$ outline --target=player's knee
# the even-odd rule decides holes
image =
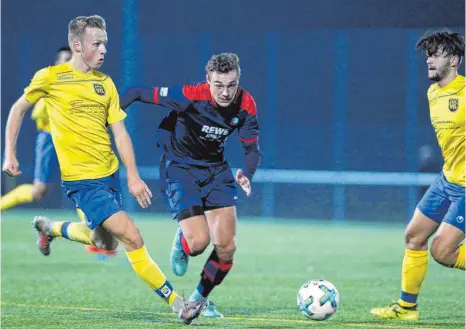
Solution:
[[[405,231],[405,245],[407,249],[414,250],[422,250],[426,248],[427,246],[428,240],[426,239],[422,236],[418,234],[413,230],[412,230],[408,227]]]
[[[120,238],[120,240],[125,247],[126,250],[134,250],[142,248],[144,244],[142,237],[139,232],[139,230],[135,231],[137,232],[128,233],[124,235]]]
[[[34,200],[37,201],[41,200],[45,195],[47,193],[48,187],[47,185],[42,183],[37,183],[39,184],[34,184],[33,187],[32,191],[33,197]]]
[[[215,244],[215,249],[219,257],[220,258],[224,260],[231,260],[236,251],[236,246],[235,239],[233,239],[226,243]]]
[[[185,237],[191,250],[191,252],[190,256],[195,256],[199,255],[203,253],[210,243],[210,238],[208,234],[209,233],[201,232],[203,233],[198,233],[195,235],[191,237]]]
[[[450,264],[449,260],[456,249],[443,242],[441,236],[436,236],[433,241],[430,250],[431,254],[435,261],[442,265],[446,266],[450,266],[454,264]]]

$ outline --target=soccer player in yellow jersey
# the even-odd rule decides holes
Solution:
[[[42,97],[35,104],[30,117],[36,122],[37,132],[35,147],[34,172],[34,177],[33,184],[23,184],[17,187],[5,195],[0,200],[0,211],[4,211],[23,203],[28,203],[40,201],[45,195],[49,188],[51,183],[55,178],[58,167],[58,161],[50,130],[49,117],[45,101]],[[86,245],[85,249],[90,252],[106,255],[112,255],[116,254],[117,241],[103,231],[99,231],[95,233],[105,236],[95,236],[94,242],[106,250],[98,248],[93,244]],[[59,65],[68,62],[71,58],[71,50],[69,46],[63,46],[58,49],[56,58],[55,65]],[[78,207],[77,212],[81,220],[85,220],[83,212]]]
[[[188,324],[200,314],[206,303],[186,301],[177,295],[163,273],[149,255],[136,225],[123,210],[118,176],[119,162],[111,147],[110,135],[107,131],[107,125],[111,128],[118,151],[127,170],[129,190],[143,209],[151,203],[151,193],[146,184],[140,179],[136,165],[132,144],[123,121],[126,115],[120,108],[118,93],[111,78],[97,70],[103,63],[106,52],[107,35],[105,21],[99,16],[95,15],[90,17],[81,16],[74,18],[69,24],[68,40],[73,54],[70,62],[42,69],[37,72],[27,88],[11,109],[6,127],[5,144],[5,159],[3,170],[8,174],[14,176],[21,174],[16,156],[16,143],[21,123],[25,113],[32,105],[41,99],[45,101],[49,114],[51,133],[56,150],[61,171],[62,185],[66,193],[85,214],[87,227],[83,227],[84,223],[54,222],[45,217],[35,217],[33,224],[39,234],[39,247],[46,256],[50,253],[50,243],[58,236],[90,245],[93,231],[100,230],[108,232],[119,240],[125,249],[128,259],[137,275],[152,289],[169,304],[183,322]]]
[[[436,261],[444,266],[464,270],[465,266],[465,252],[463,242],[465,238],[465,188],[466,184],[465,167],[465,78],[456,72],[464,56],[465,46],[464,38],[460,34],[447,31],[437,32],[429,32],[418,41],[416,47],[425,52],[427,58],[428,78],[436,82],[430,86],[427,94],[429,103],[431,121],[437,136],[444,160],[443,171],[427,191],[419,203],[405,233],[405,253],[402,266],[401,295],[398,301],[388,307],[371,309],[371,313],[378,318],[406,320],[419,320],[419,313],[417,309],[417,298],[427,270],[428,258],[428,239],[437,232],[431,246],[431,254]]]
[[[31,117],[36,122],[37,132],[35,145],[34,164],[34,173],[33,184],[22,184],[0,198],[0,211],[4,211],[20,204],[40,201],[48,191],[52,176],[58,169],[58,162],[50,131],[50,127],[47,110],[45,106],[45,101],[42,99],[36,103],[32,112]],[[55,65],[63,64],[69,61],[71,57],[71,49],[67,46],[58,49],[55,61]]]

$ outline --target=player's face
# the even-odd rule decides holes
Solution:
[[[226,107],[230,105],[234,98],[238,89],[239,83],[239,76],[238,71],[234,70],[227,73],[212,72],[210,75],[207,75],[207,80],[209,84],[211,94],[216,103],[221,107]]]
[[[93,69],[97,69],[101,67],[103,63],[106,52],[107,34],[104,30],[97,28],[86,28],[82,40],[81,57],[85,64],[89,67]]]
[[[448,73],[451,67],[451,56],[446,56],[441,47],[437,52],[429,55],[428,53],[427,57],[428,73],[428,78],[433,81],[437,82],[442,80]]]
[[[68,62],[71,58],[71,52],[69,51],[61,51],[58,55],[58,56],[56,60],[55,64],[58,65]]]

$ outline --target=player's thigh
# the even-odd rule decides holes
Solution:
[[[459,225],[453,225],[448,222],[443,222],[440,226],[434,239],[432,243],[431,250],[432,254],[434,258],[441,261],[445,260],[455,252],[458,247],[465,239],[464,224],[461,229]],[[450,265],[454,264],[456,259],[451,259],[451,263]]]
[[[204,215],[200,189],[198,183],[196,176],[194,176],[196,169],[186,165],[172,162],[167,164],[161,176],[164,186],[162,190],[164,194],[165,202],[166,206],[178,221],[182,221],[187,218]]]
[[[440,174],[435,181],[429,188],[424,195],[418,204],[417,207],[425,216],[440,224],[448,211],[450,206],[451,202],[447,193],[446,192],[445,187],[446,182],[442,174]]]
[[[238,197],[237,196],[236,181],[228,164],[223,164],[212,169],[214,172],[213,177],[210,183],[202,188],[202,195],[204,207],[205,210],[223,208],[227,208],[236,206]]]
[[[424,195],[420,202],[419,202],[412,218],[406,229],[405,234],[406,245],[408,249],[419,250],[426,250],[428,239],[435,233],[447,212],[451,202],[444,190],[444,184],[442,176],[440,175],[432,185],[431,185]]]
[[[68,197],[75,203],[76,207],[81,209],[85,215],[86,224],[92,229],[98,226],[104,221],[113,215],[123,210],[121,191],[119,189],[119,185],[118,172],[104,178],[74,181],[63,181],[62,185]]]
[[[212,243],[217,246],[221,246],[225,247],[229,246],[233,248],[235,247],[235,239],[237,223],[236,208],[234,205],[229,207],[224,207],[208,210],[205,213],[210,233]]]
[[[465,236],[465,197],[461,197],[453,201],[440,227],[434,240],[435,243],[443,247],[451,249],[456,250],[457,246],[464,240]]]

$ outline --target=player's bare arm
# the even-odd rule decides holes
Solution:
[[[148,207],[151,203],[152,192],[151,192],[145,183],[140,177],[136,165],[135,157],[132,142],[123,121],[118,122],[110,125],[115,139],[116,146],[127,171],[128,187],[130,192],[142,208]]]
[[[19,170],[19,161],[17,160],[16,153],[17,140],[22,122],[25,114],[27,110],[31,108],[32,104],[27,101],[23,94],[14,104],[11,109],[8,118],[5,130],[5,158],[2,170],[10,176],[18,176],[22,174],[22,171]]]

